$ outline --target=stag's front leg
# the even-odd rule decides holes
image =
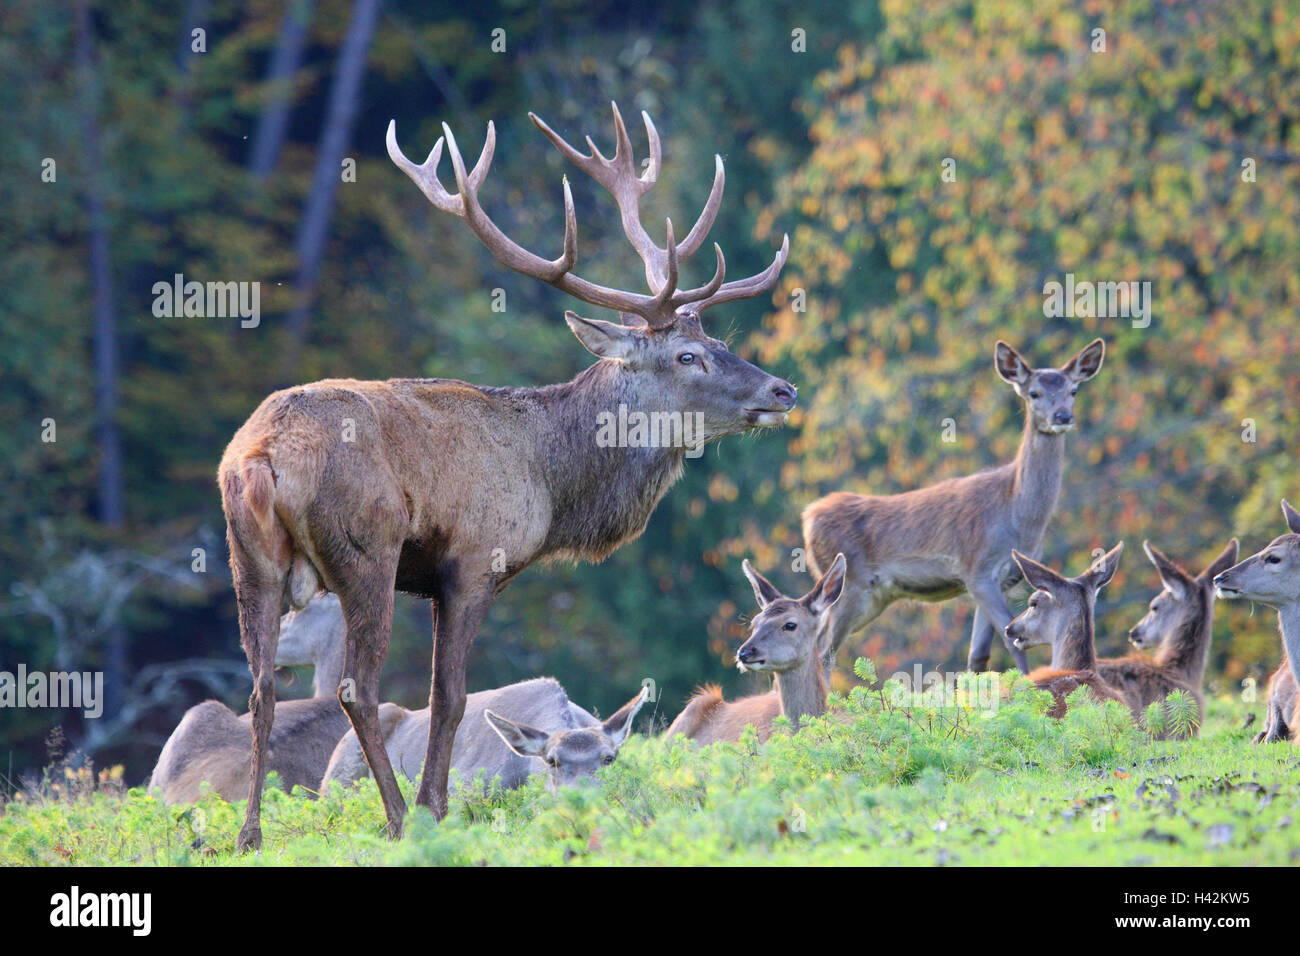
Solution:
[[[471,590],[448,594],[440,604],[434,606],[434,646],[430,700],[430,729],[423,772],[416,803],[431,809],[436,820],[444,819],[448,808],[447,786],[455,734],[464,712],[466,697],[466,660],[470,648],[493,597],[494,589],[485,586]]]

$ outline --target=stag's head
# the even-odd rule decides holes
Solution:
[[[643,691],[598,726],[550,732],[506,719],[487,709],[484,717],[510,749],[521,756],[539,758],[547,765],[546,787],[553,792],[564,786],[597,786],[599,782],[595,775],[600,768],[613,763],[622,744],[630,733],[634,718],[648,697],[649,689],[644,687]]]
[[[1289,532],[1276,538],[1262,550],[1216,576],[1213,580],[1218,596],[1225,599],[1247,599],[1256,601],[1277,609],[1300,602],[1300,515],[1284,500],[1281,505]]]
[[[1238,542],[1234,537],[1208,568],[1197,575],[1190,574],[1145,540],[1143,546],[1148,558],[1157,569],[1163,588],[1150,602],[1146,614],[1129,632],[1129,640],[1138,649],[1154,649],[1166,638],[1200,618],[1213,599],[1213,591],[1210,582],[1214,576],[1235,562],[1238,552]]]
[[[827,649],[818,645],[823,635],[822,618],[841,596],[845,580],[846,560],[841,552],[807,594],[797,599],[785,596],[745,560],[741,566],[753,589],[760,611],[750,622],[750,635],[737,653],[737,666],[743,671],[787,672],[808,664],[821,668],[821,656]]]
[[[732,353],[724,342],[705,334],[701,318],[713,306],[766,293],[774,286],[788,254],[788,236],[768,268],[757,275],[727,282],[723,251],[714,243],[716,266],[712,278],[696,288],[679,288],[679,267],[702,247],[720,206],[724,184],[723,162],[715,155],[715,178],[708,200],[693,227],[678,242],[671,219],[666,224],[664,245],[657,244],[642,225],[638,201],[656,182],[661,166],[661,143],[651,119],[643,113],[650,155],[643,172],[639,173],[623,118],[614,104],[615,152],[607,159],[588,136],[588,154],[574,148],[534,114],[529,117],[562,154],[611,193],[619,208],[623,230],[644,264],[648,293],[609,288],[591,282],[572,273],[576,258],[576,216],[567,177],[563,184],[566,232],[561,256],[547,261],[509,239],[484,212],[477,197],[494,155],[495,130],[490,122],[480,159],[469,172],[447,125],[425,162],[418,167],[403,154],[396,142],[395,125],[390,122],[387,140],[390,157],[419,187],[433,205],[464,220],[497,260],[520,273],[538,278],[583,301],[618,312],[620,323],[565,314],[569,327],[586,348],[630,378],[624,391],[638,411],[691,414],[704,432],[693,437],[704,441],[756,427],[780,426],[796,402],[795,386],[767,373]],[[450,157],[458,192],[446,191],[436,173],[445,142]]]
[[[1000,377],[1012,385],[1026,404],[1028,415],[1037,431],[1047,434],[1059,434],[1070,430],[1074,423],[1074,401],[1079,385],[1096,375],[1102,364],[1104,353],[1104,341],[1096,339],[1079,352],[1062,368],[1032,369],[1011,346],[1000,340],[995,346],[995,367]]]
[[[1121,541],[1117,546],[1096,560],[1085,574],[1069,579],[1013,549],[1012,555],[1028,583],[1035,589],[1029,598],[1027,608],[1006,626],[1005,632],[1017,649],[1044,644],[1056,647],[1072,637],[1085,633],[1091,635],[1091,622],[1097,594],[1112,578],[1118,566],[1124,545]]]

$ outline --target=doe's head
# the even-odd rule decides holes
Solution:
[[[486,720],[512,751],[521,756],[540,758],[547,766],[546,787],[553,792],[564,786],[598,786],[599,782],[595,775],[600,768],[613,763],[622,744],[630,733],[634,718],[649,697],[649,690],[647,686],[634,698],[598,726],[563,730],[550,732],[509,720],[487,709],[484,714]]]
[[[1095,376],[1101,367],[1105,351],[1103,339],[1098,338],[1085,347],[1061,368],[1031,368],[1011,346],[999,340],[995,349],[995,367],[1000,377],[1012,385],[1026,404],[1027,411],[1036,431],[1047,434],[1058,434],[1070,430],[1074,423],[1074,401],[1079,385]]]
[[[1129,640],[1136,648],[1144,650],[1153,649],[1160,645],[1164,639],[1190,624],[1204,612],[1213,598],[1212,579],[1235,562],[1238,554],[1238,542],[1234,537],[1207,568],[1197,575],[1190,574],[1147,541],[1143,543],[1144,552],[1157,570],[1163,586],[1161,591],[1149,602],[1147,613],[1128,633]]]
[[[1067,578],[1015,550],[1011,554],[1030,585],[1035,588],[1029,599],[1027,608],[1006,626],[1005,633],[1017,649],[1044,644],[1057,646],[1083,622],[1091,633],[1092,614],[1097,593],[1112,579],[1124,547],[1121,542],[1099,559],[1083,574],[1074,578]]]
[[[1300,515],[1284,499],[1280,505],[1290,532],[1276,538],[1260,551],[1214,577],[1213,582],[1219,597],[1227,599],[1250,599],[1278,609],[1300,602]]]
[[[786,597],[745,560],[741,566],[753,589],[761,611],[750,621],[750,635],[737,653],[737,666],[743,671],[786,672],[810,664],[820,669],[825,635],[823,616],[840,598],[845,583],[846,559],[841,552],[807,594],[797,599]]]

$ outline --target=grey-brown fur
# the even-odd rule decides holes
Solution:
[[[822,715],[826,707],[827,684],[822,662],[824,651],[824,617],[840,597],[846,573],[844,556],[839,554],[809,592],[797,600],[785,596],[745,560],[742,568],[750,582],[761,611],[750,622],[750,636],[737,652],[737,666],[742,670],[773,673],[773,691],[726,702],[717,686],[708,684],[695,694],[667,730],[668,737],[679,733],[701,745],[738,740],[747,726],[754,726],[760,740],[769,738],[776,716],[788,716],[796,730],[802,717]]]
[[[695,290],[678,288],[679,265],[703,243],[721,198],[721,162],[704,214],[679,245],[669,224],[664,247],[655,246],[641,225],[635,203],[659,174],[658,140],[647,117],[653,162],[641,173],[616,110],[617,151],[612,159],[565,152],[617,196],[625,231],[646,266],[649,295],[597,287],[573,274],[577,222],[567,184],[563,255],[549,262],[517,245],[492,224],[476,198],[490,165],[495,142],[491,125],[480,161],[468,171],[448,129],[423,166],[403,156],[390,123],[389,154],[437,208],[460,217],[501,263],[597,305],[625,311],[624,325],[565,314],[570,329],[600,360],[568,383],[537,388],[486,388],[451,380],[323,381],[270,395],[233,437],[219,469],[243,643],[256,681],[250,702],[254,740],[249,799],[238,848],[260,847],[260,792],[273,717],[276,626],[283,600],[300,605],[319,584],[340,597],[347,624],[345,675],[355,681],[355,695],[342,700],[382,796],[390,838],[400,836],[406,807],[380,734],[378,680],[390,637],[394,588],[433,599],[435,627],[429,734],[417,801],[442,819],[454,736],[465,707],[465,658],[491,601],[519,571],[538,560],[561,557],[598,560],[642,531],[654,507],[681,472],[685,447],[600,447],[598,415],[620,411],[699,414],[695,445],[751,428],[781,425],[795,402],[795,387],[745,362],[703,331],[699,315],[711,306],[760,294],[773,287],[785,259],[787,242],[766,271],[724,284],[725,264],[718,248],[714,278]],[[436,174],[445,140],[456,177],[457,193],[445,191]]]
[[[1000,341],[994,353],[997,372],[1026,403],[1025,430],[1016,460],[1000,467],[901,494],[876,496],[837,492],[813,502],[803,512],[803,535],[814,576],[839,552],[846,554],[850,570],[844,596],[828,619],[831,632],[828,644],[831,659],[848,636],[862,629],[895,600],[943,601],[969,591],[977,606],[968,661],[972,671],[986,670],[995,631],[1001,633],[1012,617],[1003,593],[1021,577],[1009,554],[1013,548],[1032,556],[1039,555],[1044,529],[1055,508],[1065,462],[1065,432],[1072,427],[1074,394],[1078,385],[1100,371],[1105,344],[1097,338],[1060,369],[1031,369],[1011,347]],[[1026,654],[1007,643],[1018,668],[1028,671]]]
[[[1265,548],[1216,576],[1213,580],[1218,596],[1224,599],[1248,599],[1268,605],[1277,611],[1283,647],[1282,664],[1270,683],[1268,713],[1263,734],[1256,740],[1296,739],[1296,688],[1299,683],[1295,663],[1300,653],[1300,515],[1283,499],[1281,506],[1289,532],[1277,537]],[[1290,671],[1290,680],[1282,675],[1282,666]]]
[[[464,718],[456,732],[452,750],[452,767],[461,786],[474,780],[482,770],[485,785],[496,779],[507,789],[521,786],[530,774],[546,774],[551,785],[566,785],[585,778],[617,752],[645,695],[638,695],[626,712],[620,710],[613,737],[594,716],[569,700],[563,687],[550,677],[527,680],[495,689],[467,694]],[[426,708],[412,712],[391,703],[380,707],[380,721],[390,762],[396,771],[412,780],[418,779],[426,756],[430,711]],[[337,744],[319,786],[323,793],[332,781],[346,785],[369,774],[355,731],[348,731]],[[488,720],[490,712],[501,722],[540,729],[547,738],[556,737],[539,755],[526,755],[515,750]]]
[[[286,614],[279,625],[281,638],[275,662],[277,666],[313,665],[313,699],[281,701],[275,705],[275,723],[270,737],[267,769],[277,771],[287,791],[298,785],[314,792],[337,743],[350,726],[335,694],[341,677],[345,624],[336,597],[323,594],[304,609]],[[147,788],[168,804],[197,802],[204,782],[225,799],[231,801],[247,796],[251,750],[251,715],[238,716],[220,701],[209,700],[189,709],[163,747]]]

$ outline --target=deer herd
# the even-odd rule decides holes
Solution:
[[[487,387],[444,379],[327,380],[274,392],[234,435],[218,467],[242,643],[254,679],[249,714],[240,717],[215,700],[190,709],[163,748],[149,786],[167,802],[193,802],[206,785],[226,799],[248,798],[238,848],[261,847],[260,802],[267,772],[313,792],[371,775],[382,798],[389,837],[400,837],[407,808],[395,775],[419,781],[416,800],[440,819],[448,812],[448,784],[515,787],[537,773],[552,787],[588,781],[616,756],[648,694],[645,689],[603,722],[578,705],[549,677],[466,694],[467,655],[491,602],[526,566],[559,558],[598,561],[642,533],[656,505],[682,473],[687,447],[673,442],[617,448],[596,439],[599,419],[621,405],[651,415],[695,417],[697,443],[783,424],[796,402],[796,387],[743,360],[704,330],[707,309],[771,291],[787,258],[788,236],[761,274],[728,281],[724,253],[715,242],[713,278],[696,288],[681,288],[680,269],[703,245],[721,206],[725,176],[720,156],[705,207],[681,240],[669,219],[660,245],[643,226],[639,203],[661,173],[661,141],[648,115],[642,113],[650,156],[638,164],[621,114],[613,107],[615,148],[607,158],[589,137],[582,153],[532,113],[530,119],[561,154],[613,195],[626,237],[644,264],[646,292],[609,288],[576,275],[577,221],[568,179],[563,180],[564,236],[560,255],[550,260],[509,239],[478,202],[497,144],[491,122],[478,161],[469,170],[447,125],[422,165],[405,157],[389,122],[388,154],[435,208],[460,219],[500,264],[621,316],[618,324],[565,312],[566,324],[597,360],[569,382],[532,388]],[[1216,597],[1254,600],[1277,608],[1285,647],[1272,681],[1262,742],[1292,738],[1298,682],[1290,662],[1300,660],[1300,515],[1283,502],[1289,532],[1238,565],[1235,538],[1197,575],[1143,543],[1162,587],[1129,637],[1136,650],[1121,659],[1096,657],[1093,620],[1097,594],[1116,573],[1122,542],[1073,579],[1040,564],[1044,534],[1057,505],[1078,388],[1100,372],[1106,347],[1097,338],[1059,368],[1032,368],[1009,344],[996,343],[994,369],[1024,403],[1024,432],[1016,458],[1003,466],[896,495],[829,494],[803,511],[804,550],[815,582],[801,598],[786,597],[746,561],[741,565],[759,606],[736,658],[739,669],[773,674],[771,692],[727,702],[715,685],[697,691],[666,731],[702,744],[737,740],[748,726],[765,740],[779,715],[798,722],[825,712],[829,678],[841,645],[899,599],[942,602],[967,592],[976,604],[967,666],[986,671],[997,633],[1017,667],[1053,697],[1051,715],[1062,716],[1068,693],[1084,685],[1095,698],[1123,703],[1139,721],[1147,705],[1184,690],[1200,707]],[[430,599],[434,625],[429,706],[415,712],[380,700],[379,679],[390,638],[396,590]],[[275,668],[298,663],[315,667],[313,698],[276,702]],[[1024,612],[1014,616],[1004,595],[1023,578],[1033,589]],[[1027,648],[1049,645],[1051,664],[1031,670]],[[437,172],[445,148],[456,187],[448,191]]]

